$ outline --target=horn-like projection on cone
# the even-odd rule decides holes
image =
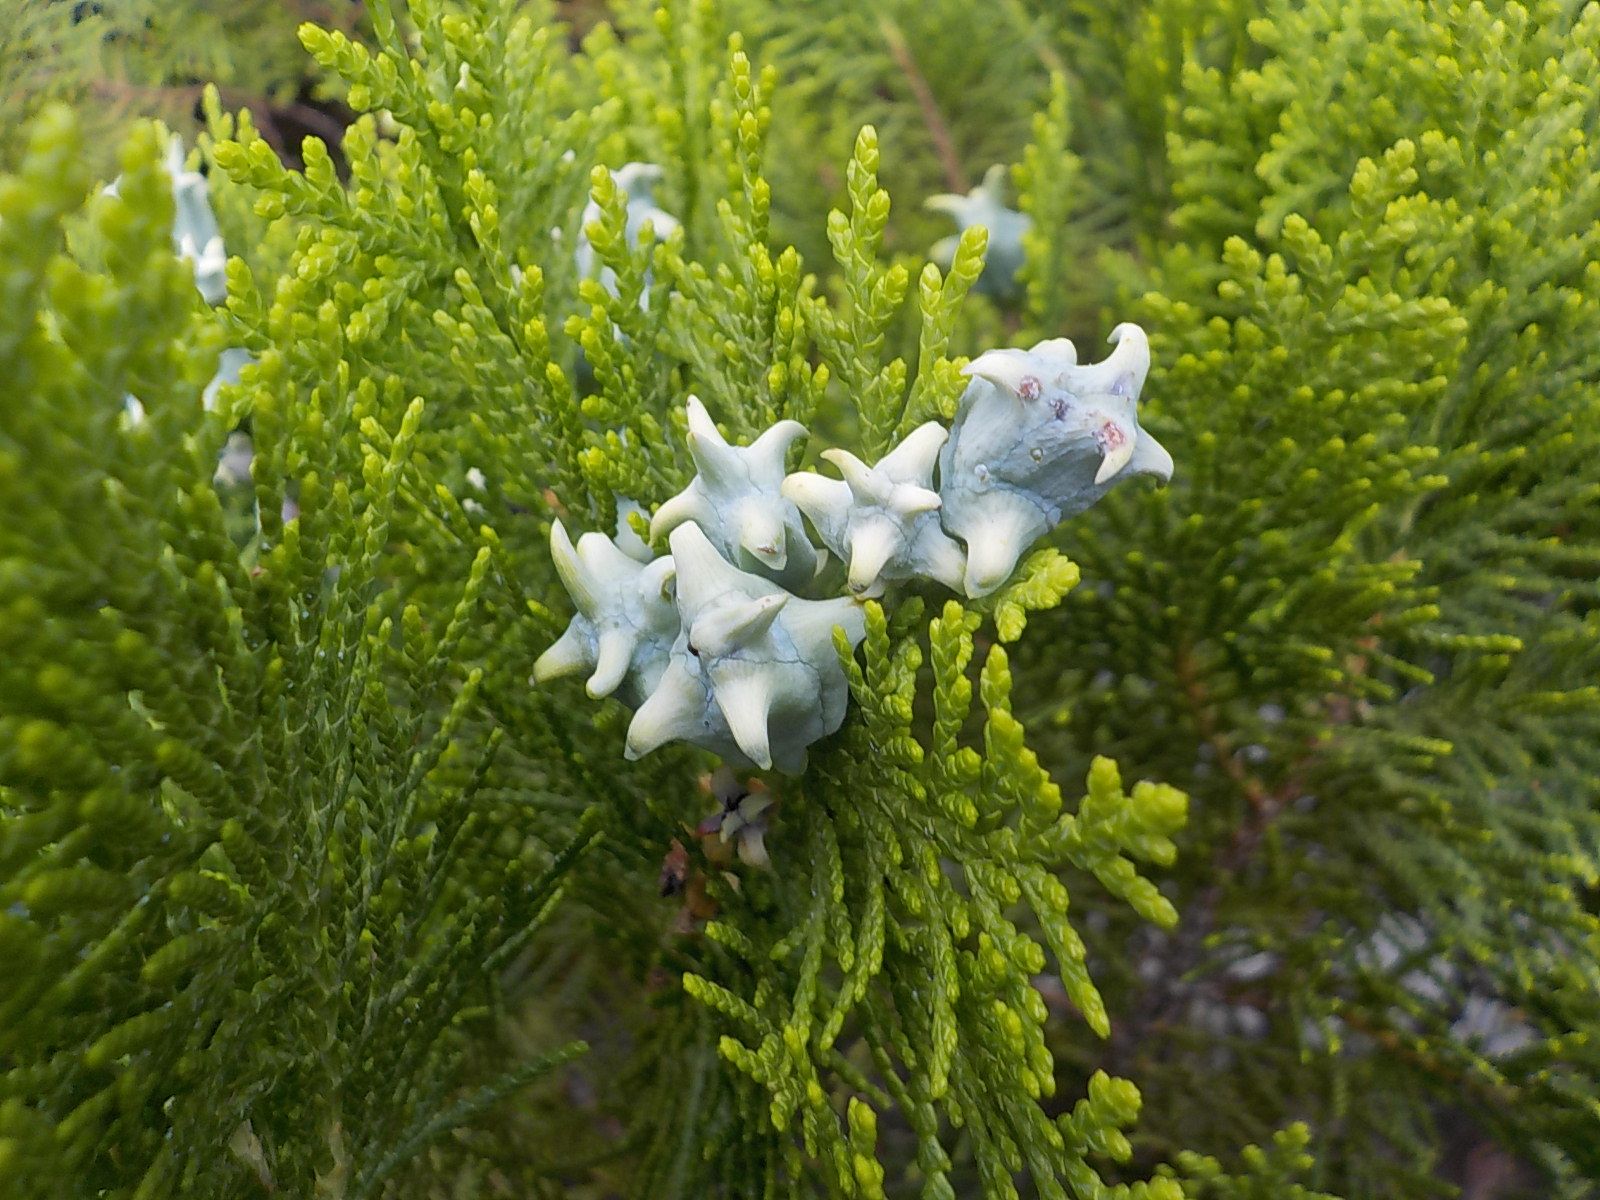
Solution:
[[[843,477],[842,484],[811,473],[797,473],[786,478],[783,489],[809,517],[826,547],[848,564],[850,592],[861,597],[879,596],[891,582],[929,577],[951,584],[949,563],[960,558],[960,550],[943,531],[938,513],[943,500],[933,489],[933,471],[947,432],[934,421],[917,428],[871,467],[846,450],[828,450],[821,457],[838,467]]]
[[[592,698],[601,698],[610,694],[619,686],[629,667],[635,640],[625,630],[615,627],[601,629],[597,637],[596,663],[595,669],[586,684],[587,694]]]
[[[1094,437],[1102,449],[1103,457],[1094,479],[1095,485],[1104,485],[1122,471],[1130,462],[1135,452],[1137,435],[1131,433],[1112,419],[1107,419]]]
[[[652,541],[691,520],[701,526],[709,541],[730,564],[796,591],[812,581],[817,565],[815,549],[807,539],[799,509],[781,493],[787,448],[807,431],[796,421],[780,421],[749,446],[732,445],[722,436],[700,399],[690,396],[686,402],[689,450],[698,472],[686,488],[659,508],[651,524]]]
[[[697,653],[718,656],[730,654],[741,647],[755,643],[767,633],[785,605],[793,598],[782,592],[758,598],[707,606],[695,620],[689,631],[689,644]]]
[[[1021,399],[1037,399],[1041,385],[1036,366],[1025,351],[1004,349],[985,352],[962,369],[962,375],[982,379]],[[1032,387],[1025,381],[1033,380]]]
[[[980,354],[964,371],[974,382],[963,395],[952,429],[927,421],[872,464],[841,448],[821,455],[843,478],[782,471],[788,450],[806,429],[794,421],[778,422],[745,447],[728,443],[697,398],[686,401],[689,449],[698,471],[688,487],[658,507],[650,523],[652,541],[668,540],[671,556],[641,562],[603,534],[587,533],[574,544],[559,521],[550,529],[552,562],[578,611],[565,631],[533,665],[535,683],[586,672],[591,696],[616,694],[637,707],[627,733],[626,755],[635,759],[671,741],[689,742],[738,763],[791,772],[804,769],[808,746],[840,727],[850,692],[838,655],[838,636],[852,648],[865,637],[865,612],[853,598],[807,599],[795,592],[837,586],[838,574],[818,575],[819,553],[807,538],[806,519],[841,562],[853,597],[881,596],[890,584],[935,580],[976,599],[1004,586],[1028,547],[1062,520],[1092,505],[1120,480],[1140,473],[1170,479],[1173,458],[1138,422],[1136,400],[1150,369],[1150,343],[1140,327],[1125,323],[1112,331],[1113,351],[1100,363],[1079,366],[1073,343],[1063,338]],[[650,551],[640,543],[627,548],[641,557]]]
[[[669,742],[676,740],[694,740],[703,728],[708,694],[704,682],[676,660],[669,664],[653,692],[636,711],[627,731],[625,755],[630,760],[635,760]]]
[[[542,683],[590,669],[594,661],[594,655],[581,629],[574,625],[569,625],[558,640],[539,656],[533,667],[533,677],[536,683]]]
[[[963,535],[967,545],[965,588],[969,597],[978,598],[993,592],[1009,577],[1023,553],[1048,527],[1037,509],[1003,502],[1004,497],[994,496]]]
[[[967,388],[939,462],[942,527],[966,543],[966,591],[973,596],[988,594],[1003,583],[1028,545],[1057,524],[1091,506],[1120,481],[1138,473],[1170,478],[1172,460],[1138,424],[1137,399],[1150,367],[1150,342],[1139,325],[1121,324],[1110,335],[1115,348],[1101,363],[1078,365],[1074,345],[1065,339],[1044,340],[1029,350],[993,350],[979,356],[965,370],[987,385]]]
[[[658,682],[678,627],[675,599],[670,592],[675,570],[670,557],[644,564],[618,548],[610,538],[598,533],[585,533],[574,547],[559,520],[551,530],[552,559],[577,611],[561,637],[534,663],[533,680],[538,685],[571,673],[590,672],[585,688],[593,699],[617,693],[628,703],[638,703]]]
[[[795,772],[804,766],[806,746],[838,728],[847,706],[848,686],[833,643],[834,628],[843,625],[852,646],[865,635],[865,622],[859,606],[848,600],[815,601],[800,599],[757,575],[739,570],[721,558],[701,528],[689,523],[674,530],[670,538],[677,575],[676,597],[680,629],[660,684],[636,713],[628,737],[628,755],[635,758],[670,740],[683,740],[766,767]]]
[[[903,543],[902,533],[889,518],[881,517],[856,526],[851,534],[848,579],[850,589],[854,594],[863,595],[876,583],[883,568]]]
[[[772,763],[768,724],[772,703],[773,675],[742,663],[731,663],[713,671],[713,693],[719,708],[741,750],[753,762],[764,769],[771,769]]]

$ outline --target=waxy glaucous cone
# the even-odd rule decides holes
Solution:
[[[932,195],[925,200],[924,207],[948,215],[962,231],[975,226],[985,227],[989,236],[983,270],[973,288],[976,292],[1001,298],[1013,296],[1018,290],[1018,275],[1025,261],[1023,237],[1032,221],[1026,214],[1006,206],[1005,182],[1009,167],[997,163],[987,171],[981,184],[965,195],[950,193]],[[930,258],[946,270],[951,266],[960,239],[958,234],[940,240],[930,249]]]
[[[715,547],[733,564],[796,591],[813,579],[817,565],[816,551],[807,539],[799,509],[781,494],[787,449],[807,431],[797,421],[785,420],[772,425],[748,448],[728,444],[698,398],[688,397],[688,447],[698,473],[686,489],[660,506],[651,523],[652,542],[685,522],[696,522]]]
[[[674,559],[664,556],[645,565],[622,551],[605,535],[593,532],[582,535],[575,548],[559,519],[551,528],[551,552],[557,571],[577,610],[563,635],[536,661],[533,671],[535,683],[580,672],[591,672],[585,688],[593,699],[617,692],[624,701],[635,706],[655,688],[666,666],[669,648],[678,630],[678,615],[672,594]]]
[[[881,595],[887,582],[928,576],[959,592],[962,586],[965,558],[962,548],[944,533],[939,519],[940,497],[933,489],[933,471],[949,433],[935,421],[920,426],[871,468],[845,449],[826,450],[821,457],[840,468],[842,482],[809,472],[792,473],[783,483],[783,493],[810,518],[825,545],[847,563],[850,592],[863,597]]]
[[[1125,322],[1112,331],[1113,353],[1101,363],[1079,366],[1073,344],[1064,338],[1045,341],[1028,350],[1006,349],[987,351],[963,369],[972,378],[939,461],[943,527],[967,543],[966,592],[975,598],[992,592],[1007,578],[1028,546],[1064,519],[1092,506],[1120,479],[1142,473],[1170,479],[1173,458],[1137,421],[1136,402],[1150,365],[1148,338],[1139,326]]]
[[[628,731],[626,756],[633,760],[670,741],[683,740],[760,767],[798,774],[805,768],[807,745],[838,729],[847,710],[848,686],[834,643],[834,628],[842,628],[853,647],[865,636],[864,612],[852,599],[801,600],[756,575],[736,569],[725,560],[698,525],[687,522],[674,530],[669,541],[678,573],[677,598],[681,627],[660,683],[636,713]]]

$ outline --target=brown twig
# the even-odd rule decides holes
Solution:
[[[902,71],[917,103],[950,190],[957,193],[968,192],[970,185],[963,169],[954,138],[927,80],[919,68],[911,49],[900,29],[886,13],[879,16],[879,27],[891,56]]]
[[[1034,19],[1017,0],[1004,0],[1002,7],[1024,34],[1029,45],[1046,69],[1054,73],[1065,75],[1069,74],[1065,61],[1039,33]]]

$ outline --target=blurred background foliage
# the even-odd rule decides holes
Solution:
[[[216,85],[228,109],[249,108],[266,138],[286,157],[298,161],[301,138],[311,133],[336,145],[351,114],[339,101],[339,87],[308,58],[299,42],[297,28],[307,20],[360,37],[371,35],[361,0],[71,0],[6,0],[0,31],[0,164],[14,168],[28,117],[53,100],[69,102],[80,113],[90,137],[95,174],[110,176],[115,163],[120,131],[135,117],[158,117],[192,142],[201,120],[201,95],[206,84]]]

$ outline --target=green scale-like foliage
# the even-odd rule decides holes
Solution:
[[[543,545],[550,515],[606,528],[621,493],[656,503],[687,479],[676,413],[692,385],[742,437],[781,417],[812,417],[835,377],[859,400],[849,421],[869,454],[930,416],[952,416],[962,383],[948,349],[960,303],[982,268],[982,234],[965,238],[949,279],[930,266],[918,279],[915,374],[888,346],[910,290],[907,267],[878,259],[889,210],[869,129],[848,164],[849,206],[827,225],[842,284],[838,303],[818,299],[795,251],[769,251],[765,79],[736,48],[727,72],[678,55],[639,141],[619,121],[664,81],[596,33],[591,57],[569,58],[556,30],[491,3],[448,14],[416,3],[412,42],[384,4],[372,6],[377,48],[308,27],[305,44],[367,115],[346,135],[347,185],[314,139],[292,173],[246,121],[213,114],[220,203],[230,228],[254,237],[220,314],[201,309],[163,239],[170,214],[149,131],[130,145],[120,195],[88,202],[78,254],[62,249],[62,223],[86,191],[71,127],[52,117],[7,199],[9,374],[17,401],[4,429],[17,523],[6,536],[12,638],[5,687],[6,936],[22,966],[9,986],[3,1153],[29,1189],[277,1189],[370,1195],[422,1153],[439,1178],[472,1158],[447,1136],[579,1049],[537,1052],[519,998],[571,938],[600,938],[619,972],[683,976],[638,1023],[639,1064],[665,1091],[626,1111],[637,1195],[883,1191],[875,1122],[896,1111],[915,1131],[908,1169],[927,1195],[948,1195],[966,1177],[999,1194],[1021,1170],[1047,1195],[1102,1194],[1098,1164],[1126,1158],[1138,1092],[1102,1075],[1064,1112],[1044,1107],[1058,1087],[1034,976],[1050,955],[1091,1030],[1108,1031],[1059,871],[1083,870],[1151,920],[1175,915],[1133,861],[1169,862],[1183,797],[1153,784],[1125,793],[1106,760],[1073,814],[1022,740],[1003,650],[986,652],[981,730],[967,731],[977,614],[952,604],[932,626],[932,752],[916,743],[917,599],[903,602],[894,636],[877,608],[863,664],[847,661],[860,716],[780,807],[779,869],[735,883],[695,844],[689,859],[718,918],[702,932],[667,934],[637,885],[697,812],[695,756],[673,751],[635,768],[620,762],[620,709],[589,713],[526,682],[564,607]],[[656,149],[672,164],[662,195],[682,201],[685,231],[659,247],[627,245],[623,196],[590,162]],[[1008,639],[1075,583],[1076,569],[1051,551],[987,606]],[[194,398],[226,340],[256,359],[211,415]],[[601,211],[582,233],[618,279],[614,292],[575,277],[571,251],[586,200]],[[236,426],[254,452],[248,481],[214,487],[211,464]],[[651,19],[662,42],[705,44],[710,13],[684,7]],[[1176,1195],[1166,1180],[1104,1194]]]
[[[578,41],[539,3],[373,0],[364,26],[300,32],[317,76],[358,112],[339,149],[271,145],[224,92],[200,145],[233,262],[226,308],[206,311],[170,250],[157,133],[142,130],[124,152],[121,196],[92,198],[82,139],[59,113],[35,124],[23,172],[0,188],[0,962],[0,1141],[0,1176],[23,1195],[1042,1196],[1214,1200],[1441,1195],[1458,1178],[1448,1145],[1521,1172],[1504,1195],[1586,1197],[1600,1173],[1600,926],[1596,926],[1600,395],[1600,6],[1408,0],[953,4],[624,2]],[[696,393],[735,442],[792,417],[827,444],[873,459],[921,422],[955,415],[966,357],[997,345],[1102,331],[1131,318],[1150,330],[1154,361],[1141,416],[1179,462],[1171,487],[1124,486],[1030,554],[1006,588],[978,603],[910,587],[869,606],[862,648],[840,652],[853,703],[801,778],[767,780],[766,869],[704,832],[706,754],[676,747],[624,764],[625,709],[528,676],[571,612],[547,554],[550,525],[611,532],[623,497],[651,509],[688,483],[682,404]],[[992,162],[1012,164],[1017,206],[1032,218],[1018,300],[972,298],[987,239],[969,230],[947,273],[923,262],[948,225],[916,200],[972,184]],[[656,200],[682,227],[629,245],[624,197],[606,169],[631,160],[660,164]],[[225,344],[256,359],[210,414],[197,400]],[[212,474],[229,435],[254,451],[249,478]],[[1485,1004],[1518,1036],[1497,1047],[1464,1020]],[[580,236],[616,285],[576,277]]]
[[[873,1153],[874,1104],[899,1109],[915,1133],[923,1196],[954,1196],[940,1118],[968,1128],[984,1195],[1014,1195],[1011,1174],[1027,1168],[1041,1196],[1100,1195],[1104,1186],[1084,1157],[1096,1152],[1122,1159],[1129,1151],[1118,1129],[1137,1114],[1137,1090],[1102,1075],[1090,1080],[1088,1097],[1053,1121],[1039,1106],[1057,1087],[1042,1031],[1047,1006],[1029,978],[1045,969],[1047,946],[1069,998],[1096,1034],[1108,1033],[1107,1013],[1087,971],[1083,943],[1068,921],[1069,894],[1058,873],[1069,866],[1092,875],[1146,919],[1169,925],[1176,915],[1154,886],[1136,873],[1132,859],[1169,863],[1186,806],[1180,793],[1147,783],[1124,795],[1114,763],[1098,759],[1076,811],[1065,812],[1060,790],[1039,766],[1010,710],[1008,657],[997,644],[988,649],[977,689],[986,712],[974,744],[965,744],[974,690],[968,671],[981,618],[952,601],[928,627],[932,720],[925,751],[914,724],[924,651],[915,627],[893,637],[880,607],[870,605],[863,666],[840,647],[862,716],[785,796],[785,818],[802,824],[793,865],[752,896],[717,892],[728,908],[706,932],[739,963],[724,983],[691,974],[687,990],[735,1022],[737,1034],[722,1041],[723,1056],[772,1092],[770,1120],[781,1129],[798,1119],[806,1149],[834,1171],[831,1190],[844,1195],[882,1195],[883,1171]],[[1004,611],[1047,606],[1076,581],[1076,570],[1047,551],[998,602]],[[850,1102],[848,1131],[840,1128],[829,1102],[840,1081],[859,1093]],[[1168,1196],[1162,1185],[1140,1185],[1126,1195]],[[911,603],[901,613],[908,624],[921,607]],[[1018,927],[1017,906],[1031,919]]]
[[[198,408],[222,335],[169,246],[170,202],[154,129],[129,143],[119,195],[87,203],[82,255],[65,249],[61,223],[87,191],[73,125],[57,110],[38,123],[22,172],[0,189],[0,242],[6,267],[0,370],[7,383],[0,464],[9,518],[1,535],[5,646],[0,702],[0,930],[7,967],[0,999],[0,1158],[11,1195],[234,1194],[251,1178],[296,1194],[335,1180],[344,1195],[370,1194],[417,1149],[582,1047],[575,1045],[504,1070],[485,1057],[496,968],[519,950],[597,827],[582,821],[566,845],[546,845],[528,807],[484,795],[501,734],[474,727],[484,667],[461,668],[459,646],[499,565],[492,537],[461,561],[449,603],[423,611],[402,583],[377,576],[425,405],[397,388],[292,390],[293,354],[264,348],[252,385],[211,415]],[[253,423],[255,532],[241,552],[211,477],[222,440],[244,410]],[[142,421],[124,414],[124,391],[142,401]],[[293,477],[298,516],[280,512]]]
[[[1176,237],[1155,262],[1123,276],[1140,319],[1156,330],[1152,429],[1188,451],[1174,487],[1159,495],[1115,496],[1086,519],[1071,547],[1086,576],[1106,586],[1078,591],[1051,625],[1052,653],[1093,665],[1067,682],[1072,755],[1106,751],[1151,765],[1195,794],[1197,819],[1183,860],[1213,867],[1185,878],[1179,935],[1154,949],[1165,979],[1199,967],[1210,978],[1193,988],[1127,982],[1131,1043],[1112,1059],[1163,1096],[1163,1117],[1230,1142],[1263,1134],[1261,1094],[1301,1094],[1293,1112],[1315,1118],[1341,1190],[1383,1196],[1430,1173],[1438,1099],[1463,1108],[1578,1194],[1596,1171],[1596,985],[1597,721],[1594,589],[1600,534],[1595,522],[1600,303],[1597,251],[1595,6],[1281,5],[1250,26],[1260,69],[1190,68],[1170,149]],[[1198,1124],[1188,1097],[1210,1077],[1188,1049],[1209,1036],[1182,1015],[1242,1003],[1272,1018],[1266,1041],[1241,1038],[1221,1062],[1237,1063],[1237,1099]],[[1516,1051],[1490,1053],[1451,1027],[1471,998],[1492,997],[1529,1030]],[[1398,965],[1373,959],[1392,913],[1411,914],[1424,934]],[[1265,950],[1274,957],[1265,978],[1229,979],[1228,964]]]

